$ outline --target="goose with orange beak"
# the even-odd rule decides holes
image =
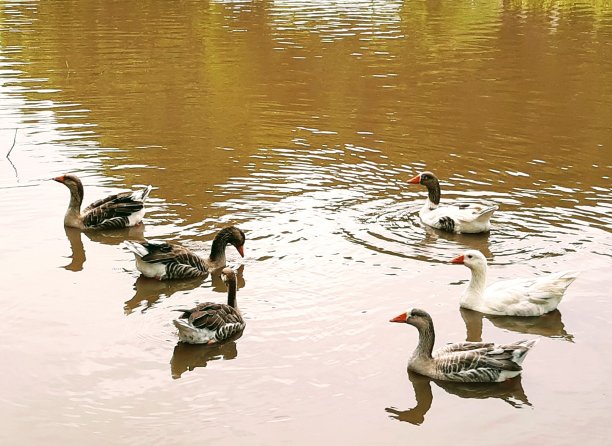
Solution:
[[[97,230],[120,229],[140,224],[145,214],[144,204],[152,189],[150,185],[143,189],[138,191],[118,193],[96,201],[91,204],[81,211],[84,194],[84,189],[81,181],[75,174],[66,174],[51,179],[65,185],[70,191],[70,201],[64,219],[64,225],[84,230],[89,229]]]
[[[408,370],[427,376],[433,379],[460,382],[501,382],[515,377],[521,373],[522,369],[521,364],[528,352],[536,343],[537,339],[520,341],[510,344],[501,345],[483,342],[464,342],[449,344],[434,351],[435,334],[433,322],[431,316],[424,310],[413,308],[393,318],[389,322],[400,323],[405,323],[416,327],[419,333],[419,342],[408,362]]]
[[[556,309],[570,284],[577,278],[578,273],[574,271],[563,271],[544,275],[532,278],[523,278],[500,281],[486,287],[487,273],[487,260],[481,252],[474,250],[469,250],[451,260],[452,264],[463,264],[471,270],[471,278],[467,289],[462,296],[460,302],[461,307],[492,315],[523,316],[539,316]]]
[[[243,258],[244,256],[244,245],[246,237],[243,231],[236,227],[231,226],[222,229],[216,235],[213,241],[209,257],[204,258],[184,247],[177,244],[165,242],[141,242],[128,241],[124,242],[126,248],[135,255],[137,269],[146,277],[162,280],[179,279],[188,279],[200,277],[206,277],[209,273],[216,274],[226,266],[226,257],[225,250],[228,244],[232,244]]]
[[[468,202],[459,202],[450,204],[440,205],[441,192],[438,178],[431,172],[422,172],[408,181],[411,184],[420,184],[426,186],[428,190],[428,197],[419,212],[419,215],[423,223],[431,227],[453,233],[476,233],[485,232],[490,230],[490,219],[494,211],[498,209],[497,205]]]

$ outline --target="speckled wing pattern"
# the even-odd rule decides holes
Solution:
[[[95,201],[85,208],[82,213],[83,217],[83,223],[86,228],[97,229],[120,229],[129,226],[129,216],[143,209],[145,201],[138,199],[138,194],[131,192],[123,192]]]
[[[244,330],[245,324],[243,319],[239,312],[234,308],[226,304],[214,303],[203,303],[190,310],[186,310],[181,318],[186,319],[195,329],[209,330],[215,333],[215,337],[218,342],[223,341],[233,337],[239,334]]]
[[[521,371],[520,361],[530,348],[529,343],[522,345],[527,341],[522,341],[507,345],[496,345],[489,343],[468,343],[452,344],[442,348],[433,354],[439,371],[450,380],[466,382],[495,382],[503,371],[516,372]]]
[[[471,342],[467,341],[465,342],[455,343],[451,343],[444,346],[436,350],[435,354],[439,356],[445,354],[459,351],[460,352],[465,352],[478,349],[493,347],[495,343]]]
[[[205,276],[208,274],[208,269],[204,262],[204,260],[184,247],[168,243],[160,243],[146,242],[141,244],[149,253],[142,257],[142,261],[150,263],[161,263],[165,265],[166,269],[165,279],[187,279]]]

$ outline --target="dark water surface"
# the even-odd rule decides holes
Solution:
[[[0,349],[0,444],[250,444],[386,444],[397,440],[433,444],[603,444],[610,438],[612,355],[612,190],[612,8],[608,1],[224,1],[6,1],[0,4],[0,193],[1,234],[0,313],[4,316]],[[248,233],[244,261],[228,248],[231,264],[242,265],[238,302],[247,320],[246,333],[238,341],[214,348],[178,345],[171,310],[207,300],[224,301],[226,290],[219,280],[165,283],[138,278],[132,256],[119,245],[125,238],[173,240],[205,253],[217,229],[233,223]],[[436,324],[439,343],[479,338],[503,342],[534,336],[543,337],[526,361],[522,379],[503,386],[453,386],[406,373],[406,362],[417,341],[416,330],[386,322],[412,305],[429,310]],[[490,280],[527,276],[566,268],[582,271],[556,312],[539,319],[491,318],[457,308],[470,271],[448,262],[466,248],[481,249],[490,260]],[[85,203],[127,188],[154,185],[144,228],[88,235],[61,226],[69,191],[45,179],[67,172],[79,173],[85,185]],[[426,191],[405,181],[425,168],[442,178],[443,199],[485,199],[499,204],[490,235],[448,235],[423,227],[416,215]]]

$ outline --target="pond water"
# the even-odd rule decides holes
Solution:
[[[608,1],[287,1],[7,1],[0,3],[0,198],[2,259],[0,312],[4,315],[0,375],[0,443],[5,444],[190,444],[221,441],[229,445],[381,444],[400,439],[428,444],[535,444],[603,444],[609,437],[612,307],[612,128],[612,9]],[[246,232],[245,258],[228,248],[229,263],[240,267],[238,302],[248,323],[242,338],[214,348],[179,344],[172,320],[176,309],[206,301],[224,301],[227,293],[221,280],[159,282],[138,277],[132,255],[121,246],[123,239],[169,239],[206,254],[216,231],[233,223]],[[522,378],[499,386],[452,386],[407,373],[405,364],[417,341],[417,330],[387,321],[412,306],[428,310],[436,323],[438,345],[470,338],[504,342],[540,336],[541,340],[526,359]],[[539,319],[494,318],[459,309],[459,296],[468,284],[469,270],[448,262],[467,248],[479,249],[490,259],[490,280],[532,276],[568,268],[581,272],[556,311]],[[83,233],[62,227],[69,191],[48,179],[71,171],[83,178],[87,203],[111,193],[152,184],[145,226],[117,232]],[[417,214],[427,191],[406,181],[425,168],[441,177],[443,199],[487,200],[499,204],[489,235],[450,235],[422,226]]]

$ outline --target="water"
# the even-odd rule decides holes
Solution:
[[[435,444],[458,442],[508,444],[527,442],[602,444],[608,437],[610,350],[612,229],[610,180],[612,163],[611,12],[609,2],[472,2],[398,1],[126,2],[6,2],[0,6],[0,153],[5,154],[17,138],[9,159],[0,161],[3,326],[0,420],[2,444],[112,444],[190,443],[221,440],[228,444],[382,443],[404,438]],[[247,232],[244,260],[230,247],[229,262],[241,266],[238,301],[248,323],[243,337],[217,348],[178,345],[172,310],[208,300],[224,301],[226,290],[219,280],[161,283],[137,277],[132,256],[119,245],[125,238],[171,240],[206,254],[216,231],[232,223]],[[435,320],[439,344],[470,338],[505,342],[538,335],[543,338],[526,359],[523,377],[509,386],[461,387],[406,374],[406,362],[417,341],[415,329],[386,322],[412,305],[429,310]],[[458,299],[469,278],[469,270],[448,262],[466,248],[482,250],[490,260],[490,280],[536,275],[564,268],[582,271],[556,312],[536,320],[487,317],[458,308]],[[85,203],[121,190],[153,184],[144,228],[87,235],[61,226],[69,191],[48,178],[67,172],[77,172],[85,184]],[[488,200],[499,204],[490,235],[450,235],[424,227],[416,216],[427,191],[405,181],[426,168],[442,178],[442,200]]]

